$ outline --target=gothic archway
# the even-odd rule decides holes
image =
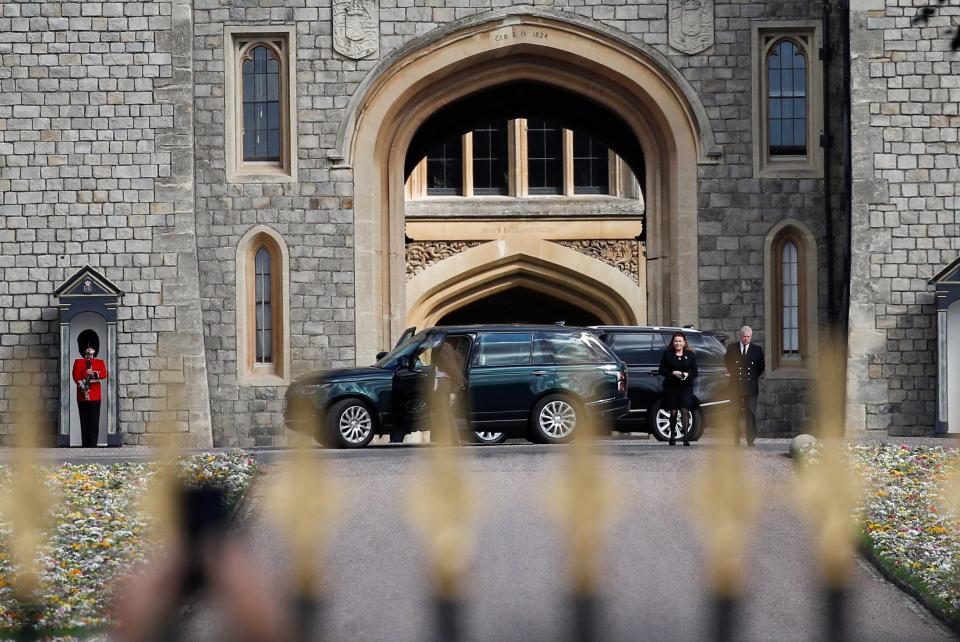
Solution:
[[[650,321],[661,323],[696,323],[698,319],[697,220],[697,163],[711,153],[713,143],[705,113],[687,84],[665,58],[622,34],[588,21],[576,21],[548,12],[525,13],[530,9],[497,12],[456,23],[409,45],[381,62],[357,93],[339,136],[344,164],[354,168],[357,360],[363,362],[398,335],[411,311],[405,310],[410,283],[405,286],[404,237],[404,160],[414,134],[431,115],[457,99],[484,88],[525,79],[552,85],[602,104],[626,124],[643,151],[648,233]]]

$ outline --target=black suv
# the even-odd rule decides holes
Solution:
[[[616,422],[616,430],[623,432],[649,432],[660,441],[668,439],[669,414],[660,407],[663,379],[658,370],[662,354],[674,332],[679,331],[684,333],[697,361],[699,375],[695,381],[694,390],[696,407],[693,416],[692,439],[699,439],[705,427],[715,421],[719,414],[729,409],[728,377],[724,362],[725,347],[715,335],[688,328],[645,326],[595,326],[594,330],[602,341],[609,346],[628,367],[630,411]]]
[[[396,434],[420,430],[426,411],[422,390],[430,379],[437,354],[453,347],[462,366],[468,412],[461,420],[461,430],[472,432],[474,439],[483,443],[498,443],[511,436],[523,436],[537,442],[560,443],[569,440],[585,412],[610,424],[629,410],[626,392],[626,367],[589,329],[556,326],[508,325],[431,327],[418,333],[409,328],[390,353],[382,353],[374,366],[320,372],[297,378],[287,389],[285,417],[288,428],[312,435],[326,445],[345,448],[365,447],[376,434]]]

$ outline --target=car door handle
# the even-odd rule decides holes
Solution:
[[[650,370],[652,371],[648,371],[648,374],[653,376],[657,376],[660,375],[659,370]]]
[[[532,377],[533,376],[544,376],[548,374],[548,372],[544,370],[536,370],[531,372]]]

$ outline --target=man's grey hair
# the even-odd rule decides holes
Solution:
[[[742,336],[746,332],[750,332],[752,335],[752,330],[749,326],[745,325],[744,326],[740,328],[738,332],[738,336]]]

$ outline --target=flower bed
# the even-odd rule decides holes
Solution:
[[[41,555],[40,593],[42,606],[37,624],[43,631],[64,632],[102,628],[109,624],[107,611],[112,581],[136,563],[144,560],[152,550],[149,544],[150,523],[139,507],[146,489],[156,472],[156,465],[147,463],[121,463],[117,464],[65,464],[52,469],[47,478],[49,489],[61,499],[53,514],[48,544]],[[180,478],[190,485],[216,487],[223,491],[231,508],[237,505],[255,475],[256,463],[243,452],[193,456],[180,461]],[[0,629],[12,630],[20,627],[22,618],[10,584],[14,569],[7,549],[12,533],[6,524],[0,523]],[[10,470],[0,468],[0,486],[7,486]]]
[[[853,464],[864,478],[867,488],[862,506],[857,516],[862,533],[862,548],[887,576],[922,601],[956,630],[960,625],[960,584],[957,579],[960,568],[960,537],[956,515],[945,506],[943,489],[948,476],[960,462],[960,451],[950,448],[879,443],[848,446],[848,452]],[[816,446],[804,454],[812,462],[816,462]]]

